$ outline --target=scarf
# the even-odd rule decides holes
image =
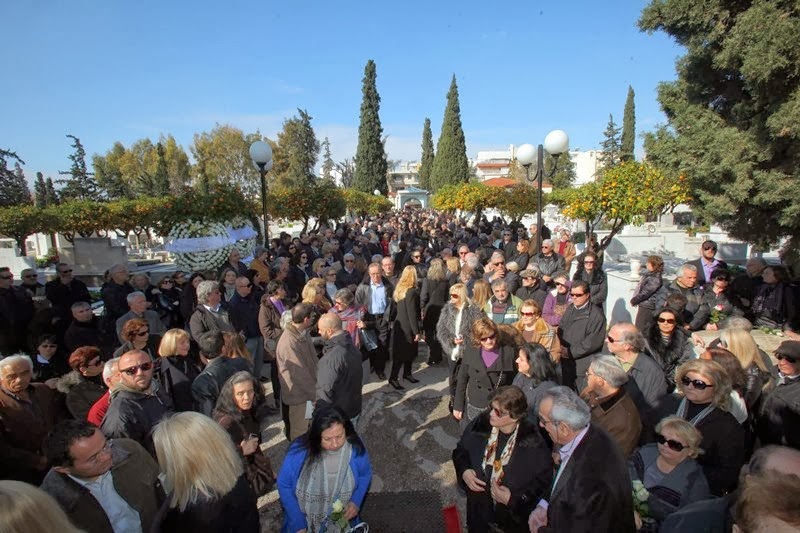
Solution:
[[[492,470],[491,475],[491,482],[501,482],[504,474],[504,468],[510,460],[515,446],[519,425],[518,423],[514,430],[504,448],[500,453],[498,458],[498,445],[499,427],[493,427],[485,449],[484,458],[482,466],[484,470],[491,465]]]
[[[709,404],[689,421],[692,425],[696,427],[698,423],[699,423],[712,412],[717,408],[713,404]],[[685,398],[683,398],[680,403],[676,413],[676,415],[685,420],[688,413],[688,400]]]
[[[355,489],[355,479],[349,465],[352,454],[352,447],[349,442],[345,442],[344,446],[335,452],[323,451],[319,458],[311,461],[307,460],[303,467],[296,485],[295,491],[300,508],[306,516],[308,533],[315,533],[323,531],[330,533],[337,533],[341,531],[338,526],[329,519],[333,504],[338,499],[345,505],[349,501]]]

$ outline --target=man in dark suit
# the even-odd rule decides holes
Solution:
[[[381,265],[377,263],[371,263],[368,269],[369,279],[360,284],[355,293],[356,306],[367,308],[367,313],[362,320],[364,328],[375,343],[377,347],[363,346],[369,357],[371,369],[381,381],[385,379],[385,367],[389,356],[390,326],[391,320],[388,314],[391,308],[394,289],[393,283],[383,275]]]
[[[590,424],[590,409],[570,388],[558,386],[547,390],[539,404],[539,424],[550,436],[559,455],[560,460],[549,498],[541,500],[529,517],[530,533],[561,532],[577,533],[597,531],[621,533],[635,533],[635,526],[631,484],[625,460],[615,442],[602,430]]]
[[[701,246],[701,257],[696,260],[688,262],[697,268],[697,274],[696,287],[703,288],[710,280],[711,273],[716,269],[727,269],[728,265],[724,262],[715,258],[718,250],[717,242],[711,240],[705,240]]]

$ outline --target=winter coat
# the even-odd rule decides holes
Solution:
[[[101,288],[101,294],[104,304],[104,317],[108,325],[113,328],[117,319],[125,314],[130,310],[127,301],[127,296],[134,291],[133,287],[127,282],[121,285],[113,281],[110,281]]]
[[[536,425],[525,418],[519,421],[515,445],[508,463],[503,468],[502,485],[512,491],[508,505],[494,502],[490,496],[491,467],[483,468],[485,450],[492,431],[489,421],[489,412],[484,412],[474,419],[465,430],[452,455],[458,484],[467,493],[467,524],[469,531],[489,531],[489,523],[495,523],[501,531],[509,533],[528,533],[528,517],[541,498],[547,498],[553,475],[553,461],[547,444]],[[487,489],[483,492],[472,492],[463,481],[463,473],[471,468],[478,478],[486,483]],[[499,457],[503,450],[497,450],[495,457]]]
[[[490,367],[486,367],[481,356],[481,347],[472,346],[471,337],[465,337],[464,347],[465,346],[461,369],[458,375],[453,410],[464,412],[467,404],[481,410],[488,406],[488,398],[492,391],[502,385],[510,385],[517,373],[515,361],[517,354],[516,348],[511,345],[501,345],[499,336],[496,346],[500,353],[499,357]]]
[[[111,359],[115,344],[115,338],[113,334],[108,334],[104,324],[99,317],[93,316],[88,322],[80,322],[74,319],[66,330],[64,337],[64,342],[67,353],[71,353],[76,349],[83,346],[95,346],[100,348],[103,360]]]
[[[529,287],[521,286],[514,295],[524,302],[526,300],[531,299],[535,301],[539,304],[540,309],[543,308],[548,294],[549,294],[546,287],[543,282],[539,281],[534,287]]]
[[[143,531],[148,532],[155,521],[158,510],[165,499],[164,491],[158,476],[160,472],[158,465],[142,446],[133,440],[125,438],[113,439],[111,450],[112,464],[110,470],[115,490],[139,515]],[[114,529],[106,513],[88,489],[79,484],[67,475],[51,469],[47,474],[41,487],[46,492],[55,498],[70,520],[76,527],[88,533],[113,533]]]
[[[460,359],[463,355],[465,347],[470,343],[472,323],[485,316],[481,310],[470,303],[464,307],[460,324],[460,328],[458,332],[455,331],[455,322],[458,309],[451,303],[447,303],[443,308],[436,326],[436,332],[437,338],[441,344],[443,352],[447,357],[452,359],[452,354],[456,345],[454,343],[456,334],[460,334],[463,340],[462,344],[459,347],[457,358]]]
[[[761,415],[757,420],[757,434],[762,444],[776,444],[800,449],[800,378],[784,378],[786,382],[775,387],[773,391],[765,397],[761,410]]]
[[[591,409],[591,422],[596,426],[604,429],[618,445],[624,456],[628,457],[636,449],[642,430],[642,421],[638,410],[632,399],[627,395],[624,389],[620,388],[617,392],[604,398],[599,398],[591,393],[588,398],[582,395]]]
[[[227,311],[221,308],[215,313],[209,310],[204,306],[199,304],[192,315],[189,322],[189,327],[192,338],[197,342],[204,333],[212,331],[234,332],[234,328],[230,321]]]
[[[227,380],[234,374],[240,371],[251,371],[249,363],[244,359],[239,358],[233,359],[222,356],[217,356],[209,361],[205,368],[194,380],[191,385],[191,392],[195,411],[205,414],[210,417],[217,402],[221,390]]]
[[[570,303],[559,324],[558,335],[562,346],[568,350],[569,358],[578,359],[596,354],[602,349],[606,334],[606,320],[602,310],[593,305],[586,305],[581,309],[577,309]]]
[[[362,384],[363,374],[361,353],[353,344],[351,338],[345,331],[325,341],[322,358],[318,362],[317,371],[316,390],[317,410],[323,405],[331,405],[337,407],[344,413],[345,417],[351,419],[359,415],[362,409]]]
[[[139,391],[128,387],[121,383],[112,388],[110,405],[102,424],[101,429],[107,438],[130,438],[140,443],[154,456],[154,451],[151,432],[154,426],[167,414],[172,411],[172,403],[168,396],[160,390],[156,381],[152,381],[150,393]]]
[[[497,300],[494,296],[490,297],[485,306],[484,311],[491,320],[497,324],[512,324],[518,321],[520,317],[519,313],[523,302],[517,297],[511,294],[510,293],[506,301],[506,307],[502,315],[493,313],[493,304],[497,302]]]
[[[275,359],[275,348],[282,331],[280,325],[281,314],[280,313],[268,296],[264,295],[261,300],[258,315],[258,321],[260,333],[264,340],[265,346],[265,357],[270,361]]]
[[[62,283],[59,278],[48,282],[45,286],[45,292],[46,298],[50,301],[57,316],[63,320],[67,321],[72,320],[71,307],[74,303],[81,302],[91,303],[92,300],[86,284],[79,280],[73,279],[67,284]]]
[[[584,270],[577,271],[573,277],[573,281],[583,280],[589,284],[590,292],[590,300],[593,304],[602,308],[606,301],[608,294],[608,285],[606,275],[602,270],[595,269],[590,273]]]
[[[165,393],[171,398],[175,411],[180,412],[193,410],[193,400],[191,386],[193,382],[200,373],[199,369],[191,359],[190,356],[177,356],[162,357],[159,359],[160,363],[160,367],[158,371],[158,380]]]
[[[73,370],[58,380],[56,384],[56,389],[66,396],[66,406],[70,413],[75,419],[82,420],[86,420],[89,410],[99,398],[105,394],[107,388],[102,382],[100,376],[88,379],[80,374],[77,370]]]
[[[666,345],[657,323],[653,323],[645,333],[647,343],[645,350],[662,368],[667,382],[668,392],[672,392],[675,388],[675,372],[678,366],[690,359],[694,358],[693,344],[689,335],[682,327],[676,326]]]
[[[285,329],[278,340],[276,351],[276,357],[281,387],[281,395],[282,403],[289,406],[300,405],[316,399],[316,380],[318,360],[312,342],[306,333],[296,328],[294,324],[289,324]]]
[[[657,294],[663,283],[661,272],[646,271],[642,276],[638,284],[630,301],[631,305],[643,307],[654,310],[656,307]]]
[[[546,256],[541,253],[538,253],[530,259],[528,266],[529,268],[535,265],[541,275],[551,276],[557,272],[566,270],[566,263],[564,257],[553,251],[550,256]]]
[[[414,338],[420,334],[420,299],[418,289],[411,287],[402,300],[395,302],[396,310],[396,319],[393,324],[390,348],[390,353],[393,360],[402,362],[415,360],[418,352],[418,341]]]
[[[693,330],[701,329],[711,321],[712,314],[715,310],[723,316],[719,317],[722,319],[732,316],[743,316],[744,313],[738,297],[729,288],[718,295],[712,289],[713,285],[707,285],[701,297],[700,305],[689,327]]]

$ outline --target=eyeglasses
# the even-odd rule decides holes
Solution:
[[[496,334],[492,334],[492,335],[479,339],[482,341],[480,342],[485,342],[489,340],[493,340],[496,338]]]
[[[675,324],[676,320],[673,318],[662,318],[660,317],[656,319],[658,323],[669,324]]]
[[[501,411],[499,408],[494,408],[494,407],[489,411],[492,413],[496,416],[500,418],[504,417],[509,416],[508,412]]]
[[[85,462],[94,463],[96,462],[102,453],[108,454],[111,453],[112,447],[112,440],[106,440],[106,441],[102,449],[88,458]]]
[[[164,280],[160,283],[163,285],[172,285],[174,282],[171,280]]]
[[[553,423],[555,425],[554,421],[550,420],[548,420],[540,416],[539,415],[538,420],[539,424],[544,427],[545,427],[549,424]]]
[[[703,249],[705,251],[710,250],[717,251],[717,247],[713,246],[704,246]]]
[[[354,263],[354,260],[352,259],[345,259],[344,262],[347,263]]]
[[[153,368],[153,364],[150,362],[146,362],[139,365],[137,365],[124,369],[119,369],[120,373],[128,374],[126,375],[130,376],[134,376],[140,371],[145,372],[149,371]]]
[[[62,275],[71,273],[74,271],[71,269],[67,270],[65,270],[58,272]]]
[[[457,294],[450,294],[450,298],[454,299],[458,299],[461,297]]]
[[[548,246],[541,246],[541,249],[549,249],[552,247]]]
[[[709,387],[713,387],[713,384],[708,384],[700,380],[693,380],[687,377],[682,377],[681,381],[684,386],[690,386],[697,390],[704,390]]]
[[[140,331],[136,333],[137,336],[142,337],[146,336],[149,334],[149,330],[144,330],[146,331]]]
[[[564,287],[567,285],[565,283],[559,282],[555,282],[556,287],[557,286]]]
[[[587,294],[588,293],[577,293],[571,292],[570,295],[571,296],[574,298],[581,297]]]
[[[502,262],[498,262],[492,264],[495,266],[500,266],[505,264],[505,263],[501,261]]]
[[[99,357],[96,357],[96,358],[79,366],[85,368],[96,367],[101,365],[102,363]]]
[[[656,439],[658,443],[663,445],[665,444],[673,451],[679,452],[688,447],[683,444],[677,441],[672,439],[668,439],[661,434],[657,434]]]
[[[791,364],[793,364],[797,363],[797,358],[781,354],[775,353],[775,358],[779,360],[784,360]]]
[[[620,341],[613,339],[610,335],[606,337],[606,338],[609,343],[615,343]]]
[[[531,317],[536,316],[536,313],[532,312],[521,312],[520,314],[523,316],[527,317]]]

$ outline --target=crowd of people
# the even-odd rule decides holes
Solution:
[[[17,286],[8,268],[0,268],[0,462],[6,481],[0,482],[0,521],[36,524],[63,531],[259,531],[257,499],[277,486],[284,515],[283,532],[345,531],[357,526],[373,472],[368,452],[357,431],[362,408],[362,385],[368,380],[382,381],[399,393],[420,383],[413,366],[420,353],[428,353],[425,366],[447,365],[449,410],[462,435],[451,459],[466,502],[468,531],[730,531],[730,512],[742,528],[768,519],[798,526],[796,507],[758,505],[761,489],[790,490],[800,477],[800,342],[795,289],[784,266],[748,259],[745,273],[733,277],[713,241],[703,242],[700,259],[682,265],[671,283],[664,276],[664,259],[652,255],[629,303],[637,309],[636,321],[609,324],[605,308],[609,291],[603,253],[592,235],[580,254],[569,232],[483,219],[472,225],[452,215],[408,210],[355,221],[293,237],[282,232],[245,264],[236,248],[215,272],[176,272],[155,280],[116,264],[107,271],[101,290],[103,314],[94,314],[90,292],[68,264],[58,264],[56,279],[40,284],[35,270],[26,270]],[[290,448],[277,473],[261,446],[264,426],[280,415]],[[750,332],[756,326],[786,335],[773,360],[759,348]],[[694,333],[712,331],[713,343]]]

